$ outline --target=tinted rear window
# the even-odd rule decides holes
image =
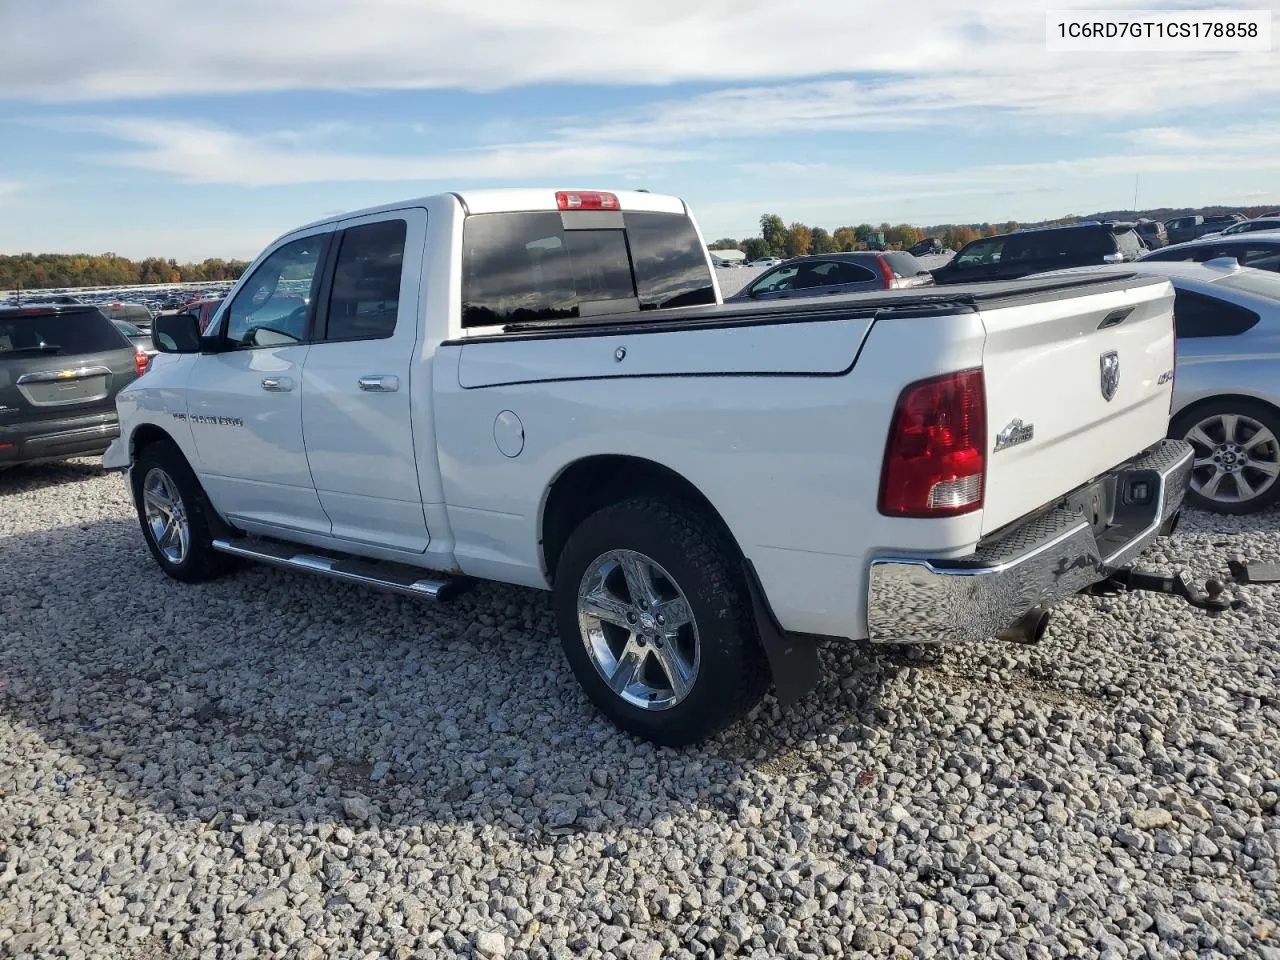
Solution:
[[[0,315],[0,358],[21,353],[43,353],[59,356],[97,353],[132,348],[126,338],[97,310],[55,314],[19,315]]]
[[[625,213],[625,229],[565,229],[559,212],[478,214],[466,218],[463,241],[463,327],[470,327],[564,319],[608,313],[712,303],[715,299],[709,267],[690,220],[682,215],[651,213]]]
[[[1244,307],[1211,296],[1179,289],[1175,295],[1174,313],[1176,336],[1180,339],[1233,336],[1245,332],[1261,320],[1258,314]]]
[[[907,278],[926,272],[914,255],[906,252],[891,252],[881,254],[898,277]]]
[[[637,290],[642,309],[671,308],[715,303],[715,295],[707,260],[691,221],[684,215],[646,212],[628,212],[624,216],[634,270]]]

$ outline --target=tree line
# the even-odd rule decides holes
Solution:
[[[972,240],[1018,229],[1019,224],[1011,221],[1001,224],[940,225],[924,227],[884,222],[877,226],[865,223],[854,226],[843,226],[830,231],[822,227],[795,222],[788,225],[777,214],[764,214],[760,219],[761,235],[742,239],[723,238],[708,245],[711,250],[737,249],[743,251],[750,261],[772,257],[785,258],[804,255],[865,250],[872,239],[890,249],[908,249],[928,237],[937,237],[944,247],[956,250]]]
[[[1205,216],[1237,212],[1251,219],[1277,208],[1273,206],[1180,208],[1160,208],[1141,211],[1110,211],[1080,216],[1071,215],[1052,220],[1021,224],[1015,221],[921,226],[883,222],[878,226],[865,223],[830,230],[797,222],[787,225],[779,215],[766,213],[760,217],[760,235],[741,239],[723,238],[708,245],[711,250],[741,250],[749,260],[865,250],[872,237],[889,249],[907,249],[926,238],[937,238],[944,248],[955,250],[976,239],[1008,233],[1020,228],[1071,224],[1086,220],[1136,220],[1142,218],[1164,221],[1173,217],[1199,214]]]
[[[175,283],[236,280],[248,266],[248,261],[210,258],[198,263],[179,264],[176,260],[153,257],[135,261],[110,252],[100,255],[78,254],[42,254],[25,253],[14,255],[0,255],[0,290],[35,289]]]

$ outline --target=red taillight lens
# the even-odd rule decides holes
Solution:
[[[560,210],[609,210],[615,211],[620,209],[619,201],[614,194],[598,192],[566,192],[562,191],[556,193],[557,205]]]
[[[884,281],[885,289],[893,289],[895,286],[895,274],[885,257],[875,257],[881,274]]]
[[[135,350],[135,363],[137,371],[137,375],[140,377],[148,371],[150,362],[148,355],[143,350]]]
[[[902,391],[894,414],[886,450],[878,508],[882,514],[903,517],[938,517],[964,514],[982,508],[985,482],[986,432],[985,390],[982,370],[976,368],[913,383]]]

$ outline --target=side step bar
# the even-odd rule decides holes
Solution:
[[[211,543],[215,550],[230,555],[287,569],[305,571],[341,581],[386,590],[400,594],[441,601],[449,599],[461,591],[467,583],[465,579],[446,575],[425,576],[422,569],[404,565],[353,558],[300,552],[292,545],[264,540],[241,540],[215,539]]]

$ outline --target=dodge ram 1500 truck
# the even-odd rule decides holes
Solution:
[[[1037,635],[1046,605],[1112,575],[1177,519],[1191,465],[1188,446],[1165,439],[1174,374],[1173,293],[1167,281],[1133,276],[1041,279],[763,303],[723,304],[699,228],[681,200],[644,192],[529,190],[449,193],[323,220],[280,237],[249,267],[203,335],[189,315],[157,318],[153,369],[118,397],[121,433],[103,463],[126,471],[146,543],[164,572],[180,581],[206,581],[240,557],[434,599],[477,577],[550,590],[564,651],[587,696],[620,727],[663,744],[693,743],[744,715],[773,683],[784,703],[812,685],[820,637],[900,644],[980,640],[1008,630]]]

